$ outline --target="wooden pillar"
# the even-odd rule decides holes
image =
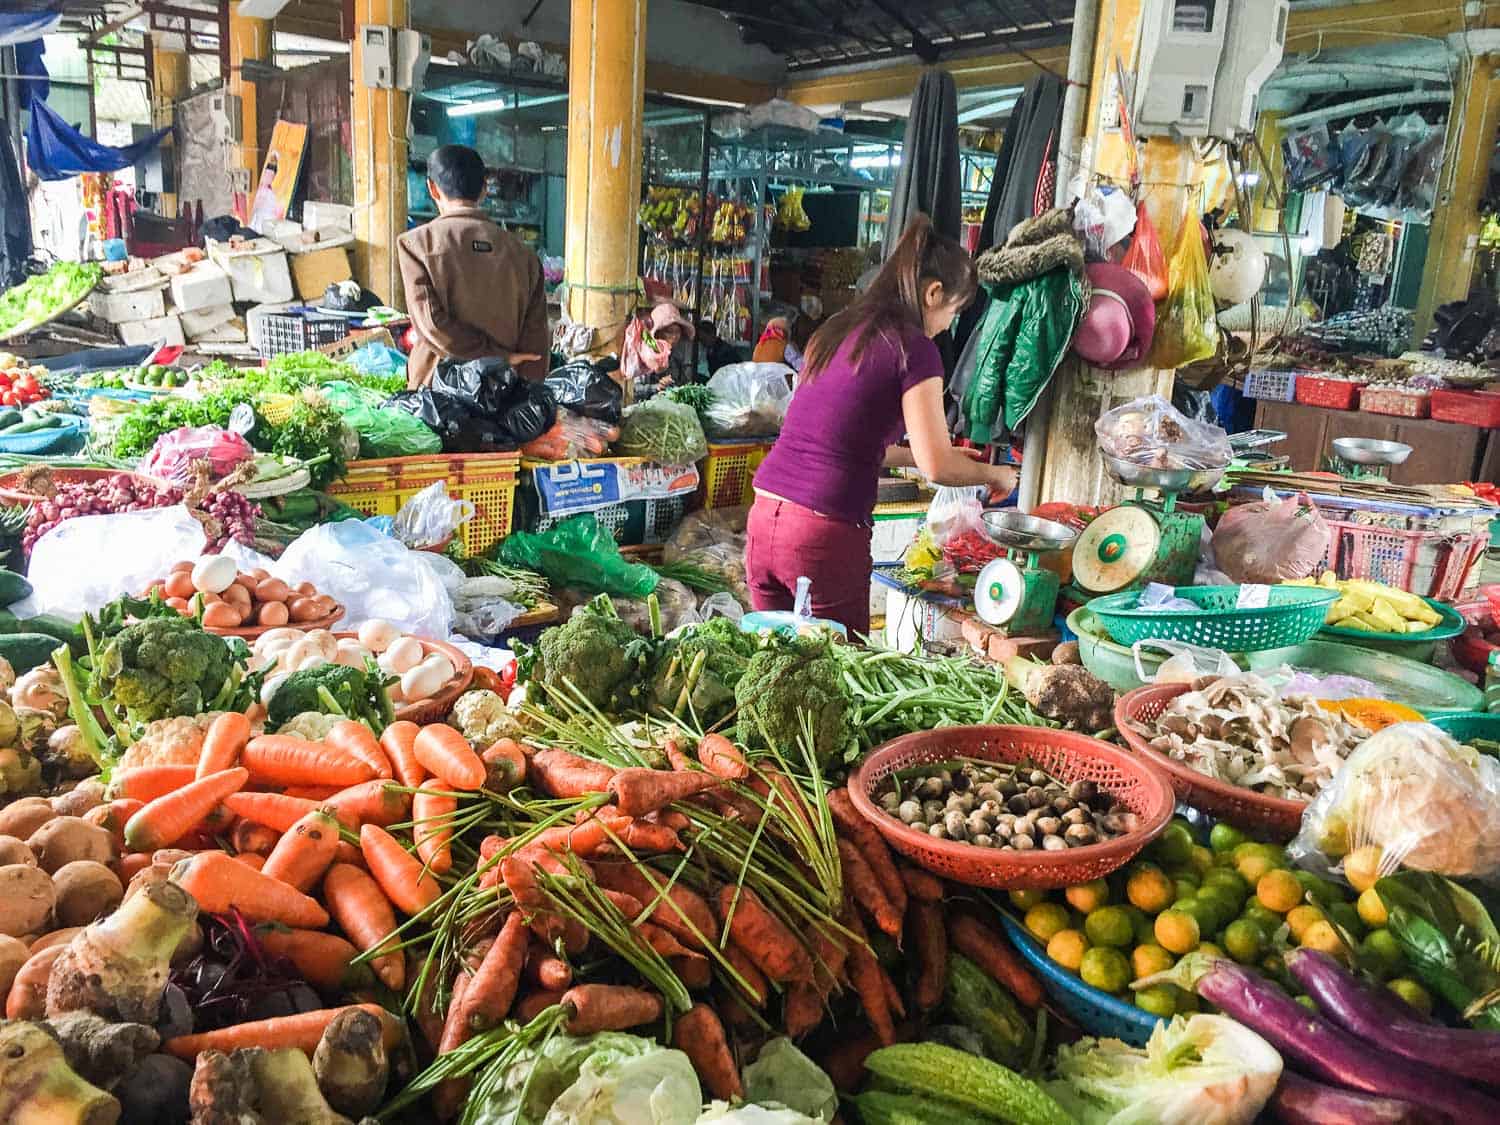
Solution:
[[[165,128],[173,123],[176,102],[186,94],[191,86],[189,55],[185,52],[182,37],[168,34],[151,36],[150,55],[152,71],[152,124],[155,129]],[[162,214],[169,219],[177,216],[178,198],[176,192],[163,192],[161,199]],[[162,157],[164,170],[175,167],[175,151],[173,137],[169,134],[162,145]],[[169,180],[175,187],[175,170],[169,173]]]
[[[245,62],[268,61],[271,51],[271,23],[267,20],[241,16],[239,0],[232,0],[228,5],[228,65],[227,84],[230,95],[238,99],[240,107],[240,139],[235,177],[237,198],[242,192],[240,220],[247,220],[256,181],[260,174],[261,154],[259,148],[257,92],[254,82],[245,77],[243,71]]]
[[[638,240],[637,213],[640,198],[647,0],[572,0],[569,69],[569,119],[566,190],[566,276],[569,318],[596,329],[595,346],[601,350],[614,346],[636,301]]]
[[[373,24],[400,30],[409,24],[409,0],[355,0],[355,36],[352,56],[352,148],[355,190],[354,228],[355,232],[354,270],[359,282],[393,307],[405,309],[404,296],[395,241],[406,228],[408,202],[407,191],[408,142],[407,129],[409,95],[406,91],[365,86],[361,78],[363,64],[360,27]]]

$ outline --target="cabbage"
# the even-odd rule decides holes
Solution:
[[[577,1079],[553,1103],[544,1120],[544,1125],[693,1125],[699,1116],[701,1093],[696,1074],[686,1053],[622,1034],[616,1038],[634,1041],[595,1048],[582,1063]]]
[[[1060,1081],[1049,1083],[1048,1090],[1084,1125],[1249,1125],[1257,1116],[1279,1082],[1283,1062],[1276,1050],[1255,1032],[1224,1016],[1196,1014],[1185,1020],[1175,1017],[1170,1024],[1158,1023],[1144,1051],[1117,1040],[1086,1039],[1058,1049],[1055,1064]]]
[[[806,1118],[816,1122],[831,1122],[838,1109],[838,1097],[831,1078],[787,1038],[781,1037],[766,1043],[755,1062],[744,1068],[743,1077],[746,1101],[764,1106],[778,1106],[795,1113],[795,1117],[766,1119],[791,1125],[801,1125]]]
[[[807,1116],[795,1110],[777,1105],[744,1104],[733,1106],[726,1102],[714,1101],[698,1120],[698,1125],[709,1123],[716,1125],[817,1125],[824,1119]]]

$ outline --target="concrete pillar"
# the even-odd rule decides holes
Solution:
[[[363,66],[360,26],[375,25],[399,29],[409,26],[409,0],[354,0],[355,38],[352,56],[352,145],[355,191],[355,275],[359,282],[393,307],[404,308],[404,295],[396,249],[396,238],[406,229],[408,144],[407,131],[409,94],[402,90],[367,87],[361,77]]]
[[[595,344],[601,350],[614,346],[634,305],[637,291],[638,228],[636,218],[640,195],[647,0],[572,0],[570,29],[566,255],[567,311],[572,320],[596,329]]]
[[[271,23],[267,20],[241,16],[239,0],[232,0],[228,5],[229,72],[226,76],[229,94],[240,101],[241,134],[236,171],[236,193],[244,192],[242,220],[248,219],[250,200],[259,175],[262,156],[259,147],[257,94],[254,82],[246,79],[243,73],[244,62],[268,61],[271,53]]]
[[[163,128],[173,123],[176,102],[186,95],[191,86],[189,55],[185,52],[182,37],[170,35],[153,35],[150,42],[153,84],[152,89],[152,128]],[[176,192],[164,192],[162,196],[162,213],[170,219],[177,216],[178,198]],[[176,164],[172,136],[168,135],[162,147],[163,165],[169,168]],[[175,183],[175,174],[171,182]]]

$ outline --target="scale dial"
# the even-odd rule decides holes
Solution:
[[[1011,621],[1021,606],[1025,585],[1020,568],[1009,558],[994,559],[982,569],[977,577],[974,595],[976,613],[983,622],[992,626],[1002,626]]]
[[[1074,549],[1072,563],[1074,580],[1084,589],[1097,594],[1113,593],[1128,587],[1145,573],[1156,559],[1161,545],[1161,533],[1155,518],[1142,508],[1127,505],[1114,508],[1099,515],[1081,532]]]

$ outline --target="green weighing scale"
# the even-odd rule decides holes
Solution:
[[[1155,582],[1173,586],[1191,585],[1199,555],[1205,520],[1201,515],[1177,510],[1177,496],[1182,493],[1211,488],[1228,466],[1197,469],[1166,469],[1139,465],[1105,452],[1103,456],[1109,475],[1135,491],[1134,497],[1094,518],[1078,537],[1072,556],[1073,583],[1089,595],[1109,594]],[[1145,494],[1149,488],[1160,493],[1160,499],[1148,499]]]
[[[1039,559],[1043,553],[1062,550],[1073,543],[1079,533],[1066,525],[1010,510],[984,512],[982,517],[987,534],[994,543],[1007,549],[1005,557],[992,560],[978,573],[974,595],[976,614],[987,624],[1004,628],[1012,635],[1036,634],[1052,628],[1060,586],[1059,574],[1040,566]]]

